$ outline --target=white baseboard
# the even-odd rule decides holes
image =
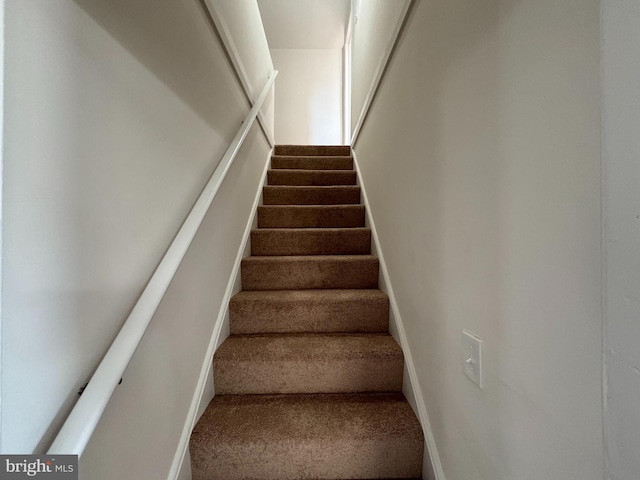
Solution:
[[[240,272],[241,262],[250,248],[250,234],[256,223],[257,209],[262,197],[262,188],[265,183],[273,149],[268,154],[257,191],[238,251],[224,295],[222,299],[218,315],[215,322],[213,331],[203,363],[198,381],[187,417],[169,473],[168,480],[183,480],[187,468],[183,469],[183,462],[189,459],[188,448],[191,433],[199,417],[213,397],[213,392],[206,389],[212,374],[213,356],[221,339],[228,337],[229,323],[229,302],[232,296],[240,290]]]
[[[423,475],[430,475],[425,480],[431,480],[431,466],[435,480],[446,480],[436,445],[426,407],[419,384],[415,365],[408,345],[407,338],[389,276],[385,260],[381,248],[377,231],[371,210],[356,153],[352,151],[358,182],[361,189],[362,199],[365,206],[367,222],[372,234],[372,253],[376,254],[379,260],[381,277],[379,281],[380,287],[388,296],[390,301],[390,332],[399,343],[404,353],[405,365],[405,380],[403,384],[403,392],[419,418],[425,437],[425,457],[430,459],[431,465],[424,464]]]

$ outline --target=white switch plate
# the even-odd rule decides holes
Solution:
[[[462,359],[463,373],[472,381],[482,389],[483,387],[482,362],[482,340],[467,330],[463,330],[462,335]]]

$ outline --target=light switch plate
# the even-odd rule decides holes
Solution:
[[[480,388],[483,388],[482,355],[482,340],[467,330],[463,330],[462,335],[462,361],[463,373]]]

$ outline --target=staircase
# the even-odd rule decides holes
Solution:
[[[251,256],[243,260],[241,268],[242,290],[230,302],[230,336],[214,355],[215,396],[192,433],[190,445],[193,480],[274,479],[329,479],[422,478],[423,433],[417,419],[402,393],[403,351],[388,333],[389,299],[378,288],[378,259],[371,255],[371,231],[363,226],[365,215],[349,146],[276,146],[258,214],[258,228],[251,233]]]

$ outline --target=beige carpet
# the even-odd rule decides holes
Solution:
[[[258,228],[290,228],[351,227],[359,227],[364,225],[365,219],[365,210],[363,205],[334,205],[330,206],[296,205],[276,205],[266,206],[258,206]]]
[[[190,444],[193,480],[401,479],[422,478],[423,430],[401,391],[404,365],[402,350],[388,333],[389,300],[378,288],[378,259],[371,255],[371,231],[365,227],[365,215],[348,146],[276,146],[263,196],[264,204],[258,208],[258,228],[251,233],[251,256],[242,260],[241,273],[243,291],[234,296],[230,303],[230,336],[214,355],[214,380],[216,395],[193,431]]]

